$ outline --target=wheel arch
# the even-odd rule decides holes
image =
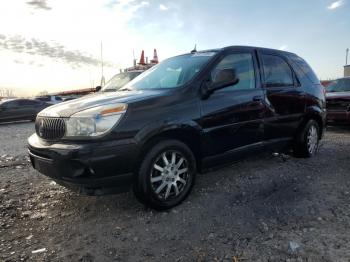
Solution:
[[[201,157],[202,159],[201,150],[201,146],[200,131],[197,126],[189,125],[180,124],[182,125],[173,125],[164,126],[161,128],[156,128],[149,132],[141,134],[137,137],[140,146],[140,150],[137,157],[137,168],[139,167],[145,155],[154,145],[163,140],[170,139],[178,140],[188,146],[192,152],[195,158],[196,162],[197,170],[200,171],[201,169]]]
[[[316,107],[311,107],[307,108],[306,112],[300,125],[299,126],[297,134],[301,133],[300,132],[308,122],[310,120],[315,120],[319,126],[319,134],[320,138],[322,138],[324,133],[325,124],[325,120],[323,116],[325,114],[320,108]]]

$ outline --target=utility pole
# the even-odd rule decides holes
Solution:
[[[105,81],[103,69],[104,64],[103,59],[103,45],[101,40],[101,82],[100,86],[103,87],[105,83]]]
[[[348,60],[349,48],[347,48],[346,51],[346,65],[345,63],[346,67],[348,64]]]

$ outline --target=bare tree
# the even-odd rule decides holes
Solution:
[[[6,88],[1,88],[0,91],[0,97],[13,97],[14,95],[14,94],[13,90]]]
[[[38,96],[43,96],[48,95],[48,91],[45,90],[40,92],[39,91]]]

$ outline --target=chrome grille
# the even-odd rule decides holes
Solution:
[[[350,107],[350,101],[342,100],[328,100],[327,103],[327,110],[331,111],[334,110],[338,110],[345,111],[343,110],[349,111]]]
[[[44,139],[51,140],[56,140],[61,138],[64,136],[66,128],[65,127],[65,123],[64,119],[60,118],[42,117],[37,117],[35,125],[36,132],[39,137]]]

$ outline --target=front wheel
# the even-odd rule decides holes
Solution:
[[[196,170],[196,162],[192,152],[184,143],[176,140],[164,140],[153,146],[146,154],[142,162],[134,184],[134,192],[139,201],[157,210],[162,210],[171,208],[181,203],[189,194],[195,182]]]
[[[296,140],[294,146],[294,155],[298,157],[313,157],[317,152],[319,144],[320,136],[320,128],[318,124],[315,120],[309,120],[301,131]]]

